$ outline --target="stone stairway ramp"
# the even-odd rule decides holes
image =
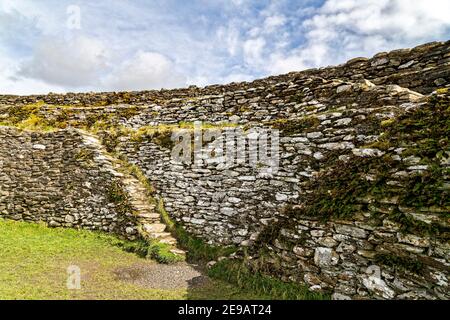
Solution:
[[[96,136],[81,130],[77,130],[83,138],[83,143],[94,152],[94,160],[99,163],[103,163],[107,167],[109,172],[115,176],[121,183],[125,192],[128,196],[128,200],[133,212],[136,216],[138,221],[138,230],[142,238],[149,241],[155,241],[173,246],[172,253],[179,255],[185,255],[184,251],[176,247],[177,241],[170,232],[167,232],[167,226],[161,222],[161,218],[156,206],[151,199],[147,190],[138,179],[131,174],[127,173],[124,167],[123,162],[115,158],[109,154]]]

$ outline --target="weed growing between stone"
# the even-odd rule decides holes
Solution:
[[[218,262],[209,270],[208,274],[212,277],[223,280],[236,285],[241,288],[258,293],[259,294],[270,296],[274,299],[287,300],[325,300],[329,299],[329,296],[325,294],[315,293],[310,292],[305,286],[294,283],[287,283],[272,277],[267,276],[253,270],[246,266],[245,262],[230,260],[223,260]]]
[[[121,248],[127,252],[134,253],[143,258],[149,259],[153,259],[159,263],[167,264],[171,264],[183,261],[185,260],[182,256],[175,254],[169,251],[174,248],[170,245],[156,241],[137,240],[135,241],[119,240],[115,240],[113,244]]]
[[[210,245],[206,243],[202,240],[191,235],[182,227],[176,224],[169,216],[164,207],[163,201],[159,200],[158,209],[161,215],[163,222],[167,225],[169,230],[176,238],[181,248],[187,250],[187,260],[195,262],[203,262],[203,263],[218,259],[220,257],[226,257],[237,251],[236,246],[225,246],[227,247]]]
[[[450,175],[450,170],[440,164],[450,158],[450,96],[437,95],[431,97],[427,105],[402,116],[395,120],[384,124],[384,132],[377,144],[383,144],[386,154],[381,157],[366,158],[351,156],[345,160],[338,160],[308,184],[306,189],[317,190],[313,193],[306,194],[302,205],[288,206],[283,209],[282,216],[277,224],[269,226],[261,232],[258,242],[262,244],[271,242],[278,237],[283,225],[295,217],[308,216],[316,217],[325,221],[334,218],[351,218],[354,214],[368,209],[363,200],[356,203],[355,199],[368,199],[374,203],[395,197],[396,205],[390,216],[393,220],[401,223],[403,231],[430,235],[436,237],[448,237],[450,229],[436,223],[427,223],[414,219],[398,209],[399,207],[426,208],[449,208],[442,211],[442,219],[449,218],[450,206],[450,196],[448,186],[444,186],[444,177]],[[404,161],[395,160],[396,150],[401,146],[404,150],[401,157],[416,157],[421,165],[425,165],[427,170],[419,172],[413,172],[404,178],[394,178],[392,174],[401,171],[407,171],[411,165]],[[393,180],[402,184],[390,184]]]

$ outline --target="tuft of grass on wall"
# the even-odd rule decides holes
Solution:
[[[420,275],[424,268],[423,263],[413,258],[407,257],[398,256],[393,254],[384,253],[380,253],[375,256],[375,261],[376,263],[390,267],[397,271],[399,270],[408,271]]]
[[[156,241],[134,240],[136,241],[120,240],[115,239],[115,241],[110,243],[123,249],[124,251],[136,254],[137,255],[142,258],[152,259],[160,263],[167,264],[171,264],[179,262],[184,261],[184,257],[174,253],[170,251],[174,248],[170,245]]]
[[[170,251],[174,248],[171,245],[159,242],[150,242],[147,253],[147,258],[151,258],[155,260],[160,263],[167,264],[172,264],[184,261],[184,256],[176,254]]]

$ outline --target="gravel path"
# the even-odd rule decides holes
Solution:
[[[130,267],[116,270],[115,274],[118,280],[129,282],[149,288],[158,289],[177,289],[198,287],[206,284],[209,280],[209,278],[200,272],[198,266],[185,263],[180,263],[172,265],[168,265],[153,263],[147,264],[140,264]]]

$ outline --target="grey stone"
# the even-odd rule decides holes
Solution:
[[[367,237],[367,233],[366,230],[348,225],[336,224],[335,227],[336,232],[342,234],[351,236],[357,238],[365,238]]]
[[[330,266],[337,265],[339,261],[339,255],[333,250],[330,248],[320,247],[315,249],[314,262],[317,266],[322,267],[326,267]]]

